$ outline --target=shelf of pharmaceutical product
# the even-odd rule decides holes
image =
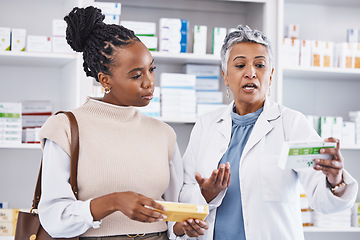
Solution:
[[[12,236],[0,236],[0,240],[14,240],[14,237]]]
[[[360,69],[342,68],[317,67],[308,67],[294,66],[292,67],[284,67],[283,70],[283,74],[284,78],[306,78],[317,79],[315,78],[330,80],[359,80],[360,82]]]
[[[194,123],[196,122],[196,118],[186,118],[178,117],[174,118],[164,117],[155,117],[158,119],[164,122],[171,123]]]
[[[19,52],[15,52],[5,51],[0,53],[0,65],[21,66],[27,66],[56,67],[60,67],[65,65],[75,60],[78,54],[71,54],[49,53],[41,53]]]
[[[190,63],[207,64],[220,64],[220,57],[212,54],[200,55],[195,54],[191,53],[177,53],[177,54],[166,52],[162,52],[154,51],[156,52],[152,52],[152,56],[153,56],[156,62],[163,63],[167,63],[186,64]]]
[[[18,144],[12,143],[8,144],[4,143],[0,143],[0,149],[41,149],[41,145],[39,144],[28,144],[24,143]]]
[[[327,5],[340,6],[345,7],[343,6],[352,7],[360,7],[360,1],[356,0],[344,0],[340,1],[336,0],[285,0],[285,2],[290,3],[301,3],[305,4],[322,5]]]
[[[330,228],[312,227],[304,227],[304,232],[360,232],[360,228],[356,227],[342,228]]]

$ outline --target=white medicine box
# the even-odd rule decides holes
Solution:
[[[22,29],[14,28],[11,31],[11,51],[16,52],[25,51],[26,41],[26,29]]]
[[[0,28],[0,51],[9,51],[10,49],[10,39],[11,29],[9,28]]]
[[[26,48],[28,52],[51,52],[52,50],[52,38],[48,36],[29,35],[27,38],[27,48]]]

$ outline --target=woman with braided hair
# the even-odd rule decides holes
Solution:
[[[183,180],[183,168],[180,154],[176,142],[176,134],[170,126],[158,120],[145,116],[135,108],[148,105],[153,96],[154,88],[154,59],[143,43],[135,36],[134,32],[119,25],[108,25],[103,22],[104,16],[99,9],[91,6],[86,8],[75,8],[64,18],[67,23],[66,38],[68,43],[74,51],[83,53],[83,65],[86,75],[95,78],[105,89],[104,98],[88,98],[82,106],[72,110],[78,122],[80,146],[77,178],[79,190],[78,200],[74,195],[69,184],[70,168],[70,131],[68,118],[63,114],[55,115],[49,118],[42,128],[40,133],[43,149],[42,197],[38,209],[41,222],[46,231],[54,238],[68,238],[78,236],[82,239],[92,240],[97,239],[161,239],[175,238],[171,224],[164,221],[165,216],[152,208],[167,210],[155,200],[177,201]],[[182,228],[191,228],[195,235],[202,234],[207,227],[207,222],[191,221]]]

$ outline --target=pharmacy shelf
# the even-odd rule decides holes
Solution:
[[[360,145],[344,145],[346,146],[341,146],[340,149],[343,150],[360,150]]]
[[[180,53],[176,54],[167,52],[161,52],[155,51],[151,53],[157,63],[166,63],[185,64],[189,63],[208,64],[220,64],[220,57],[212,54],[199,55],[191,53]]]
[[[175,117],[171,118],[167,117],[157,117],[155,118],[164,122],[171,123],[195,123],[197,119],[195,118],[187,118]]]
[[[304,232],[360,232],[360,227],[356,227],[340,228],[342,227],[334,228],[330,228],[312,227],[304,227]]]
[[[41,145],[39,144],[27,144],[23,143],[19,144],[11,143],[0,143],[0,149],[41,149]]]
[[[12,236],[0,236],[0,240],[14,240],[14,237]]]
[[[303,67],[297,66],[299,67],[293,66],[295,67],[284,67],[283,71],[283,75],[285,79],[288,78],[308,78],[315,79],[338,80],[340,81],[344,79],[349,80],[356,80],[360,81],[360,69],[333,68],[321,67]]]
[[[61,67],[75,60],[78,54],[71,54],[49,53],[40,53],[18,52],[5,51],[0,53],[0,65],[5,66],[28,66],[35,67],[33,66],[46,67]]]
[[[356,0],[341,0],[343,1],[335,0],[285,0],[286,3],[300,3],[304,4],[323,5],[329,5],[345,7],[360,7],[360,1]]]

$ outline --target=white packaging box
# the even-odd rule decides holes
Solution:
[[[160,18],[159,23],[159,47],[160,51],[164,51],[174,53],[187,52],[188,33],[188,29],[189,21],[185,20],[173,18]]]
[[[0,142],[5,143],[21,143],[21,133],[22,129],[21,120],[21,103],[16,103],[9,102],[5,103],[0,103]]]
[[[22,115],[22,126],[23,128],[34,127],[41,127],[51,115],[52,114],[46,114],[42,115]]]
[[[52,41],[51,37],[47,36],[29,35],[27,37],[27,45],[26,50],[29,52],[45,52],[50,53],[52,50]]]
[[[310,40],[301,40],[300,43],[300,66],[308,67],[311,66],[311,53],[312,55],[311,47],[312,41]]]
[[[360,67],[360,43],[354,43],[352,44],[354,59],[354,68],[355,68],[359,69]],[[360,30],[359,31],[360,33]]]
[[[94,6],[100,9],[105,16],[107,14],[112,15],[121,15],[121,3],[102,2],[101,2],[94,2]]]
[[[52,52],[57,53],[74,53],[70,46],[67,42],[66,38],[61,36],[55,36],[53,37],[52,38]]]
[[[227,33],[227,29],[225,28],[219,27],[215,27],[213,30],[213,37],[212,54],[213,54],[220,57],[221,51],[222,46]]]
[[[21,102],[22,108],[22,114],[37,113],[43,113],[52,114],[52,110],[51,101],[38,101],[34,100],[36,101],[23,101]]]
[[[298,39],[284,38],[283,41],[283,46],[282,51],[283,61],[285,65],[290,66],[299,66],[300,58],[300,42]]]
[[[206,54],[207,36],[207,26],[201,25],[194,25],[194,34],[193,49],[193,53],[195,54],[204,55]]]
[[[26,29],[22,29],[14,28],[11,31],[11,51],[16,52],[18,52],[25,51],[26,41]]]
[[[10,51],[11,41],[11,29],[9,28],[0,28],[0,51]]]
[[[331,136],[338,139],[341,139],[343,124],[343,118],[341,117],[334,117],[332,118],[331,131]]]
[[[319,123],[320,117],[318,116],[312,115],[308,115],[306,116],[310,126],[314,128],[317,133],[320,134],[319,131]]]
[[[120,24],[121,25],[133,31],[138,36],[156,36],[156,23],[154,22],[135,21],[134,21],[121,21]]]
[[[312,53],[311,60],[312,66],[316,66],[323,67],[324,65],[324,59],[323,42],[321,41],[313,41],[312,44]]]
[[[221,108],[223,109],[227,107],[229,105],[223,104],[197,104],[197,116],[200,116],[207,113],[217,110]]]
[[[157,50],[157,46],[158,38],[154,36],[138,36],[138,37],[143,44],[150,50],[148,51],[155,51]]]
[[[295,24],[289,24],[285,30],[285,36],[288,38],[294,39],[298,39],[299,37],[299,25]]]
[[[321,154],[319,149],[326,148],[335,148],[337,143],[329,142],[284,142],[282,148],[280,155],[279,164],[280,169],[290,169],[305,168],[314,167],[315,165],[314,159],[318,158],[321,159],[331,159],[333,155],[327,154]]]
[[[356,138],[355,134],[356,134],[355,122],[344,121],[343,123],[341,139],[341,145],[344,146],[351,146],[356,144]]]
[[[222,104],[223,102],[223,93],[220,91],[197,91],[196,94],[196,100],[198,104]]]
[[[286,61],[289,65],[294,66],[299,66],[300,58],[300,41],[297,39],[290,39],[289,53],[288,58]]]
[[[174,88],[180,88],[191,89],[195,90],[196,80],[196,76],[193,74],[188,74],[170,73],[161,73],[160,78],[160,87],[165,88],[169,88],[167,87]]]
[[[322,45],[323,43],[322,49],[323,47],[323,66],[326,67],[333,67],[334,65],[334,47],[334,42],[323,42]]]
[[[359,41],[358,37],[359,37],[358,29],[347,29],[347,42],[350,43],[358,43]]]
[[[353,57],[353,48],[351,43],[340,43],[336,44],[336,59],[337,67],[344,68],[353,68],[354,64]]]
[[[321,116],[319,120],[319,135],[324,139],[330,137],[332,137],[332,123],[334,122],[333,117],[327,116]]]
[[[41,128],[24,128],[22,132],[22,142],[25,143],[40,143],[39,132]]]
[[[59,36],[64,37],[66,36],[66,32],[67,24],[65,20],[61,19],[53,19],[52,24],[52,36]]]
[[[15,223],[11,221],[0,221],[0,236],[14,236],[15,230]]]
[[[119,25],[120,23],[120,15],[116,15],[106,14],[105,15],[104,23],[109,24],[114,24]]]
[[[215,91],[219,90],[219,83],[220,67],[217,65],[211,65],[191,64],[186,64],[184,70],[187,74],[192,74],[196,75],[196,90]]]

